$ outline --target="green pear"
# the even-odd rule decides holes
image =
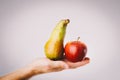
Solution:
[[[63,58],[64,48],[64,43],[63,45],[64,41],[64,36],[65,38],[67,24],[70,22],[69,19],[67,19],[63,20],[59,21],[59,22],[53,30],[50,36],[50,37],[46,43],[44,47],[45,54],[47,58],[54,60],[58,60]]]

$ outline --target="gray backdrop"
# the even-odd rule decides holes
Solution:
[[[25,65],[30,63],[33,60],[40,57],[45,57],[44,52],[44,48],[43,48],[45,43],[49,37],[51,32],[56,24],[62,19],[66,19],[67,17],[71,21],[67,28],[67,32],[66,34],[64,43],[68,42],[69,41],[76,40],[79,35],[81,37],[81,41],[85,42],[87,44],[88,50],[87,56],[91,58],[91,62],[87,65],[73,70],[67,70],[59,72],[40,75],[38,75],[30,79],[31,80],[120,80],[120,46],[120,1],[118,0],[63,0],[47,0],[49,1],[43,0],[0,0],[0,75],[3,75],[18,69],[25,66]]]

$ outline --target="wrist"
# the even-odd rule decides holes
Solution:
[[[38,74],[43,74],[44,72],[45,71],[41,68],[40,67],[38,68],[35,66],[31,66],[27,69],[29,74],[30,76],[31,74],[31,77]]]
[[[34,69],[31,67],[26,67],[23,69],[27,77],[31,77],[35,75]]]

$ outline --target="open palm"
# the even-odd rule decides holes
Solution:
[[[89,63],[90,61],[91,60],[87,57],[85,58],[84,59],[84,60],[78,62],[74,62],[74,63],[69,61],[65,59],[56,61],[51,60],[47,58],[41,58],[36,60],[31,64],[30,63],[30,67],[31,65],[32,67],[34,70],[36,74],[38,74],[42,72],[45,73],[51,72],[55,72],[60,71],[66,69],[72,69],[80,67]]]

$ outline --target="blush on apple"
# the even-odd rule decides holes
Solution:
[[[66,59],[72,62],[77,62],[83,60],[86,55],[87,51],[87,47],[83,42],[79,41],[79,36],[77,41],[73,41],[69,42],[65,45],[65,55]]]

